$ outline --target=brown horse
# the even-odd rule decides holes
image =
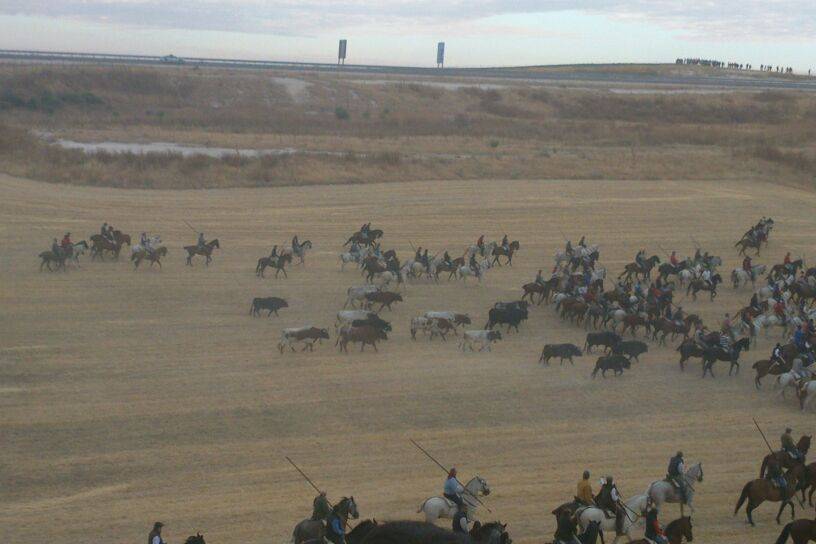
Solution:
[[[493,249],[492,253],[493,259],[493,264],[501,265],[499,258],[500,256],[504,256],[508,259],[506,264],[512,266],[512,258],[515,252],[519,249],[520,245],[518,240],[514,240],[508,244],[508,248],[506,249],[502,246],[497,246]]]
[[[782,364],[775,361],[773,363],[768,359],[764,359],[756,362],[752,367],[756,370],[755,385],[757,389],[761,389],[761,379],[768,375],[777,376],[791,370],[792,365],[789,363]]]
[[[651,333],[651,324],[647,319],[640,315],[626,315],[623,319],[623,326],[621,331],[621,335],[625,334],[628,327],[631,330],[632,336],[636,336],[637,328],[641,326],[645,327],[647,333]]]
[[[681,544],[684,538],[686,542],[693,542],[693,537],[691,517],[682,517],[671,522],[666,526],[664,531],[669,544]],[[644,539],[632,541],[629,544],[651,544],[650,540]]]
[[[119,230],[113,230],[113,240],[122,245],[127,244],[125,245],[131,246],[131,236],[128,234],[126,234]]]
[[[529,296],[530,302],[540,305],[549,293],[548,285],[535,282],[525,283],[522,287],[523,293],[521,300],[526,300]],[[536,303],[535,298],[538,294],[538,302]]]
[[[810,463],[805,468],[805,476],[803,480],[803,484],[801,485],[802,499],[804,502],[806,491],[808,491],[808,504],[813,507],[813,496],[816,491],[816,463]]]
[[[794,544],[806,544],[811,541],[816,541],[816,521],[807,519],[800,519],[789,523],[784,527],[775,544],[785,544],[789,538],[792,538]]]
[[[115,259],[118,259],[123,242],[119,241],[113,242],[99,234],[95,234],[89,237],[92,243],[91,250],[91,257],[93,261],[98,257],[102,260],[104,260],[104,252],[108,251],[112,253]]]
[[[168,250],[165,246],[161,246],[149,252],[143,249],[132,254],[131,259],[134,263],[134,270],[138,268],[140,264],[143,260],[149,260],[151,268],[154,264],[158,264],[160,268],[162,267],[160,259],[167,254]]]
[[[764,478],[752,480],[745,484],[739,498],[734,511],[735,516],[747,499],[746,514],[749,523],[754,526],[752,512],[765,501],[781,503],[776,519],[777,523],[780,523],[780,517],[786,505],[790,506],[792,519],[795,515],[795,507],[791,499],[794,497],[799,482],[805,474],[804,465],[799,464],[783,475],[787,486],[783,488],[775,487],[773,483]]]
[[[759,256],[760,252],[761,244],[762,240],[758,238],[748,238],[746,237],[737,242],[734,247],[740,247],[738,254],[742,255],[746,254],[747,249],[752,248],[756,250],[756,255]]]
[[[712,274],[710,281],[708,283],[701,279],[692,280],[688,286],[686,296],[690,293],[692,294],[692,298],[695,302],[696,300],[697,293],[701,291],[708,291],[710,294],[710,300],[714,300],[717,295],[717,285],[722,282],[722,278],[720,274]]]
[[[803,301],[807,299],[811,299],[811,306],[816,300],[816,288],[808,284],[804,284],[797,281],[790,285],[789,289],[791,293],[791,301],[794,302]]]
[[[434,277],[436,281],[438,281],[440,273],[445,272],[449,272],[448,280],[452,279],[455,275],[459,268],[459,267],[464,266],[465,261],[463,257],[460,257],[452,260],[450,265],[444,262],[437,263],[434,273]]]
[[[658,333],[662,333],[659,344],[665,345],[667,336],[670,334],[673,341],[677,334],[683,334],[684,339],[688,338],[690,330],[693,325],[701,322],[700,317],[694,314],[690,314],[683,319],[683,325],[679,325],[677,322],[663,318],[655,320],[652,324],[654,328],[652,335],[653,340],[657,339]]]
[[[625,276],[627,282],[633,278],[637,280],[640,275],[645,279],[649,279],[652,270],[656,264],[660,263],[660,258],[656,255],[654,255],[645,260],[644,258],[642,267],[638,262],[633,262],[626,265],[623,272],[618,277],[619,280]]]
[[[785,451],[777,451],[772,454],[766,455],[763,459],[760,471],[760,479],[765,477],[768,464],[773,460],[783,469],[790,469],[801,463],[795,460]],[[803,458],[808,452],[811,445],[812,435],[802,435],[796,445],[797,450],[801,453]]]
[[[211,256],[215,248],[220,249],[219,239],[215,239],[206,243],[203,247],[198,245],[184,246],[184,248],[187,252],[186,262],[188,266],[192,266],[192,258],[196,255],[202,255],[206,257],[205,264],[207,267],[212,260]]]

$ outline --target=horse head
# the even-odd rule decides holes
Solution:
[[[481,476],[475,475],[467,485],[466,488],[475,495],[480,493],[486,496],[490,494],[491,491],[489,486],[485,480],[480,477]],[[499,340],[502,336],[498,336]]]
[[[806,454],[810,448],[812,435],[803,435],[798,442],[797,448],[802,454]]]

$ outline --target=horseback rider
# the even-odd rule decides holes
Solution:
[[[750,256],[745,256],[742,265],[743,270],[748,274],[749,278],[753,281],[755,280],[754,274],[752,266],[752,261]]]
[[[443,256],[442,261],[445,265],[446,267],[450,268],[452,265],[451,259],[449,254],[447,250],[445,250]]]
[[[799,461],[804,462],[803,455],[796,446],[795,442],[792,436],[792,428],[786,428],[785,432],[781,436],[781,441],[782,451],[786,452],[790,455],[792,459]]]
[[[543,278],[542,271],[543,270],[539,269],[535,278],[534,283],[541,285],[544,285],[545,282]]]
[[[582,235],[577,245],[583,248],[586,248],[585,237],[586,236]]]
[[[806,343],[807,335],[806,324],[803,324],[801,327],[797,328],[794,334],[792,339],[797,348],[800,353],[807,352],[807,347]]]
[[[771,367],[776,364],[783,365],[785,364],[783,353],[783,349],[780,343],[777,342],[775,346],[772,351],[770,358]]]
[[[672,266],[673,266],[676,270],[679,264],[679,263],[678,259],[676,255],[676,251],[672,251],[669,260]]]
[[[572,512],[564,508],[557,516],[557,528],[554,537],[554,544],[581,544],[581,542],[576,535],[578,524],[577,516]]]
[[[361,234],[367,238],[370,228],[370,221],[369,223],[365,223],[361,226],[360,231]]]
[[[469,266],[476,276],[479,277],[481,273],[478,263],[476,261],[475,256],[473,253],[470,257],[469,262]]]
[[[148,536],[148,544],[165,544],[161,536],[162,529],[164,525],[162,522],[156,521],[154,525]]]
[[[197,249],[199,250],[203,250],[206,246],[206,242],[203,231],[198,233],[197,245]]]
[[[685,477],[685,466],[682,451],[678,451],[675,456],[670,459],[667,472],[667,477],[668,481],[676,485],[680,493],[682,504],[687,503],[687,487]]]
[[[507,253],[509,250],[509,243],[507,234],[505,232],[502,239],[501,246]]]
[[[345,533],[344,522],[336,511],[331,511],[331,512],[326,519],[326,528],[325,537],[333,544],[345,544]]]
[[[112,244],[116,244],[116,239],[114,227],[112,225],[108,225],[107,232],[105,236]]]
[[[594,501],[590,479],[590,471],[584,470],[582,479],[577,483],[577,491],[575,499],[578,504],[584,506],[592,506],[596,503]]]
[[[456,504],[461,509],[465,507],[462,497],[462,493],[464,493],[465,489],[457,479],[457,472],[455,467],[450,469],[450,470],[444,484],[443,493],[444,497]]]
[[[635,261],[639,268],[642,269],[644,268],[645,249],[642,249],[637,252],[635,259]]]
[[[457,511],[453,518],[452,528],[455,533],[461,533],[468,534],[469,530],[468,526],[469,522],[467,511],[467,508],[463,505],[458,505]]]
[[[152,253],[152,249],[151,247],[150,240],[146,232],[142,232],[140,236],[140,245],[144,251],[148,253]]]
[[[785,478],[779,462],[775,459],[771,459],[767,464],[766,477],[772,484],[775,487],[781,490],[787,489],[787,482]]]
[[[70,238],[71,233],[67,231],[60,243],[61,250],[63,251],[65,255],[71,255],[73,249],[73,245]]]
[[[426,269],[426,270],[430,271],[429,267],[430,265],[430,259],[428,254],[428,250],[426,247],[421,258],[422,263]]]
[[[291,243],[292,245],[293,252],[297,252],[300,247],[300,244],[297,235],[294,235]]]
[[[315,498],[313,502],[313,512],[311,518],[314,521],[321,521],[327,519],[331,513],[332,510],[325,491],[321,491]]]
[[[274,260],[278,255],[278,248],[277,244],[274,244],[269,257],[270,260]]]
[[[684,312],[682,306],[677,306],[673,317],[674,321],[678,326],[682,326],[686,317]],[[667,304],[670,308],[671,303]]]
[[[711,280],[712,274],[710,269],[709,268],[705,268],[702,272],[701,274],[701,278],[707,288],[710,289],[712,288],[712,284]]]
[[[108,226],[107,222],[103,222],[103,223],[100,229],[100,234],[103,238],[107,238],[108,236]]]
[[[645,538],[656,544],[669,544],[663,528],[658,521],[658,508],[654,505],[650,505],[647,511],[645,523]]]
[[[570,258],[573,254],[573,248],[570,240],[567,240],[565,248],[565,252]]]
[[[484,245],[484,234],[481,234],[477,240],[476,245],[480,252],[483,257],[484,255],[485,248]]]
[[[604,512],[608,519],[614,516],[616,521],[615,526],[617,534],[622,534],[623,522],[623,509],[621,505],[621,498],[611,476],[607,476],[604,480],[601,488],[598,494],[595,498],[595,502]]]
[[[419,263],[422,263],[422,249],[420,245],[416,250],[415,255],[415,261]]]
[[[62,252],[60,248],[60,246],[57,240],[57,238],[53,238],[51,249],[52,253],[57,257],[61,257],[62,256]]]

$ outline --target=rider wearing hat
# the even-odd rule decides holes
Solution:
[[[148,536],[148,544],[165,544],[161,536],[163,523],[158,521],[153,524],[154,525]]]
[[[792,435],[792,429],[787,427],[781,437],[781,446],[782,450],[788,453],[793,459],[798,460],[802,460],[802,456],[796,445]]]
[[[603,484],[595,500],[596,504],[603,509],[607,517],[615,516],[616,524],[615,522],[616,533],[621,536],[623,527],[623,510],[619,493],[614,483],[612,476],[608,476],[603,480]]]
[[[685,477],[685,468],[682,450],[678,451],[675,456],[670,459],[667,472],[667,478],[677,486],[680,492],[682,503],[685,504],[687,500],[687,493]]]
[[[62,254],[59,243],[58,244],[57,238],[53,238],[51,249],[52,253],[57,257],[60,257]]]
[[[314,521],[321,521],[327,519],[331,513],[331,507],[327,498],[325,491],[321,491],[318,496],[316,496],[313,502],[313,512],[311,518]]]

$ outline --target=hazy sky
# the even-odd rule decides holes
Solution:
[[[433,65],[437,41],[446,41],[448,66],[547,64],[598,62],[669,62],[682,55],[743,62],[785,64],[801,69],[816,67],[816,0],[459,0],[453,1],[401,0],[0,0],[0,48],[255,58],[274,60],[335,61],[338,38],[349,39],[349,63]]]

